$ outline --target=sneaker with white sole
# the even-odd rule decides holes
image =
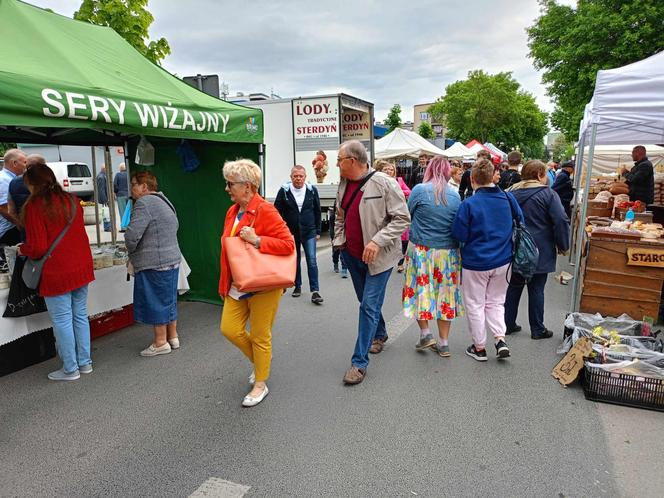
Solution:
[[[89,374],[93,372],[93,367],[91,362],[90,364],[82,366],[79,367],[79,372],[82,374]]]
[[[155,347],[153,343],[147,348],[140,352],[140,355],[144,357],[149,357],[171,353],[172,350],[170,345],[168,342],[163,345],[159,347]]]
[[[48,374],[48,379],[54,381],[72,381],[80,379],[80,375],[79,370],[77,370],[71,373],[65,373],[63,369],[60,369],[55,371]]]
[[[497,358],[500,359],[505,359],[509,357],[510,357],[510,351],[507,345],[504,340],[499,340],[495,345]]]
[[[422,351],[435,345],[436,341],[431,334],[426,334],[425,336],[421,337],[417,344],[415,345],[415,349],[418,351]]]
[[[248,395],[243,398],[242,405],[244,407],[251,407],[255,406],[261,402],[262,402],[264,398],[268,395],[269,391],[266,384],[262,393],[256,397],[252,397]]]
[[[169,345],[170,343],[171,349],[179,349],[180,345],[178,336],[174,338],[168,340]]]
[[[466,350],[466,354],[471,357],[478,361],[482,362],[486,362],[488,360],[486,352],[486,350],[477,350],[475,346],[471,344]]]

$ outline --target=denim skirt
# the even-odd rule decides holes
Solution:
[[[167,324],[177,319],[177,289],[179,268],[160,271],[156,270],[143,270],[135,274],[134,291],[134,319],[138,322],[153,325],[162,325]]]

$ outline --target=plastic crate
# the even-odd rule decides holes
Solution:
[[[122,308],[102,313],[90,318],[90,327],[91,339],[95,339],[116,331],[134,324],[133,305],[131,304]]]
[[[584,370],[583,387],[585,397],[589,400],[610,403],[626,406],[649,409],[659,411],[664,411],[664,380],[626,374],[614,373],[586,366]]]

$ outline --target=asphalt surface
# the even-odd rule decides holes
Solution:
[[[300,299],[284,296],[273,332],[274,357],[269,396],[257,408],[245,409],[239,404],[248,390],[249,363],[219,332],[220,307],[197,303],[181,302],[179,327],[182,349],[161,357],[142,358],[137,354],[151,341],[151,328],[137,325],[93,342],[94,372],[76,382],[51,383],[45,375],[60,366],[56,358],[0,379],[0,496],[133,497],[188,497],[212,477],[251,487],[245,496],[364,496],[658,497],[663,495],[664,416],[659,413],[585,401],[581,387],[562,388],[551,376],[571,288],[548,281],[546,323],[557,335],[548,341],[531,341],[524,312],[519,319],[525,330],[509,338],[513,357],[501,363],[490,353],[488,363],[478,363],[462,353],[470,341],[464,318],[453,324],[450,342],[453,357],[444,360],[431,352],[417,353],[413,347],[418,335],[415,323],[400,317],[400,274],[390,279],[384,311],[392,337],[384,352],[372,358],[365,382],[348,388],[340,381],[350,361],[356,334],[357,306],[350,282],[331,272],[329,249],[319,254],[323,306],[312,305],[308,291]],[[199,493],[195,496],[243,496],[226,493]]]

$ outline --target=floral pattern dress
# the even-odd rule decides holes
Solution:
[[[451,321],[465,314],[460,284],[461,270],[461,259],[459,249],[435,249],[410,242],[405,259],[405,282],[402,292],[403,312],[406,317],[423,320],[442,320]]]

